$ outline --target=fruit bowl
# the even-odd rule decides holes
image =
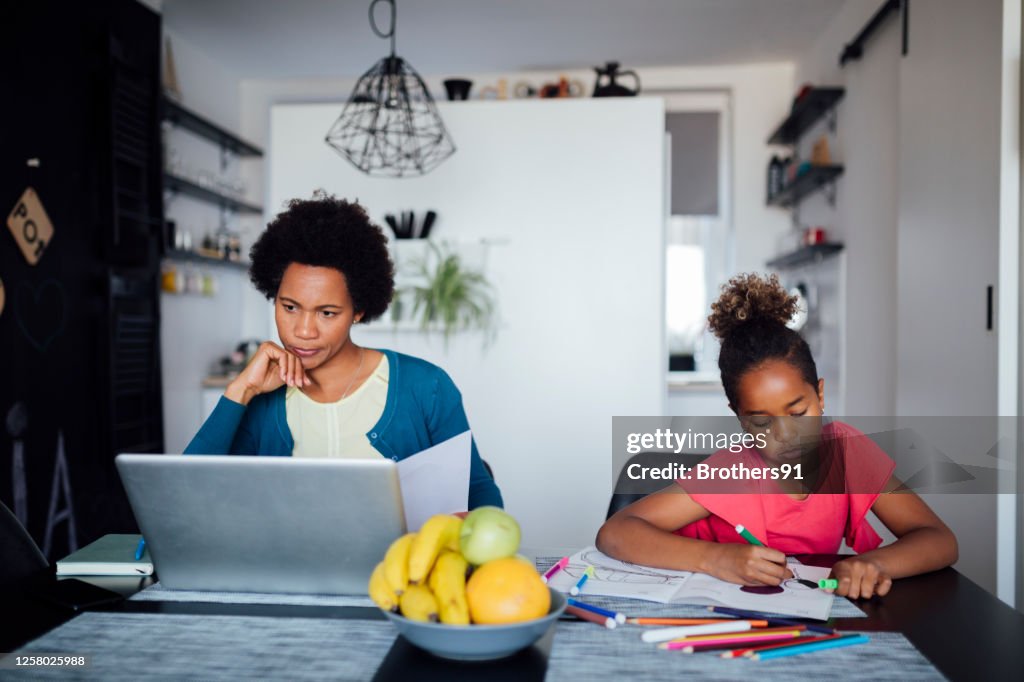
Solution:
[[[406,639],[416,646],[442,658],[469,661],[491,660],[508,656],[530,645],[543,636],[565,609],[566,600],[563,594],[548,587],[551,597],[551,604],[548,614],[537,619],[502,625],[467,625],[463,626],[414,621],[392,612],[384,612]]]

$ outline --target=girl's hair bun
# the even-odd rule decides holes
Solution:
[[[709,328],[719,339],[724,339],[739,327],[753,321],[776,322],[784,326],[790,322],[798,307],[798,299],[785,291],[775,274],[763,277],[755,273],[747,273],[734,277],[723,287],[720,297],[711,306],[712,313],[708,319]]]

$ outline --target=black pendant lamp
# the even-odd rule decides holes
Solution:
[[[426,174],[454,153],[455,147],[425,83],[412,67],[395,53],[395,30],[397,13],[394,0],[373,0],[369,6],[370,27],[380,38],[391,38],[391,55],[380,60],[358,80],[346,105],[326,136],[326,142],[363,172],[374,176],[397,177]],[[391,29],[385,33],[379,30],[374,19],[374,7],[379,1],[391,5]]]

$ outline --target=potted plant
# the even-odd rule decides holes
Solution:
[[[423,331],[438,330],[442,331],[446,344],[454,332],[461,331],[478,330],[486,333],[485,344],[493,337],[495,308],[493,288],[482,273],[466,266],[460,256],[447,245],[440,245],[428,240],[428,254],[410,263],[410,273],[415,283],[398,290],[393,307],[393,317],[400,316],[408,302],[403,302],[403,298],[411,299],[411,317],[419,322]]]

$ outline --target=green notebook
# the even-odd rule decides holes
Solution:
[[[108,534],[58,561],[56,565],[56,574],[60,576],[81,575],[150,575],[155,571],[147,547],[138,561],[134,559],[136,550],[142,535],[134,534]]]

